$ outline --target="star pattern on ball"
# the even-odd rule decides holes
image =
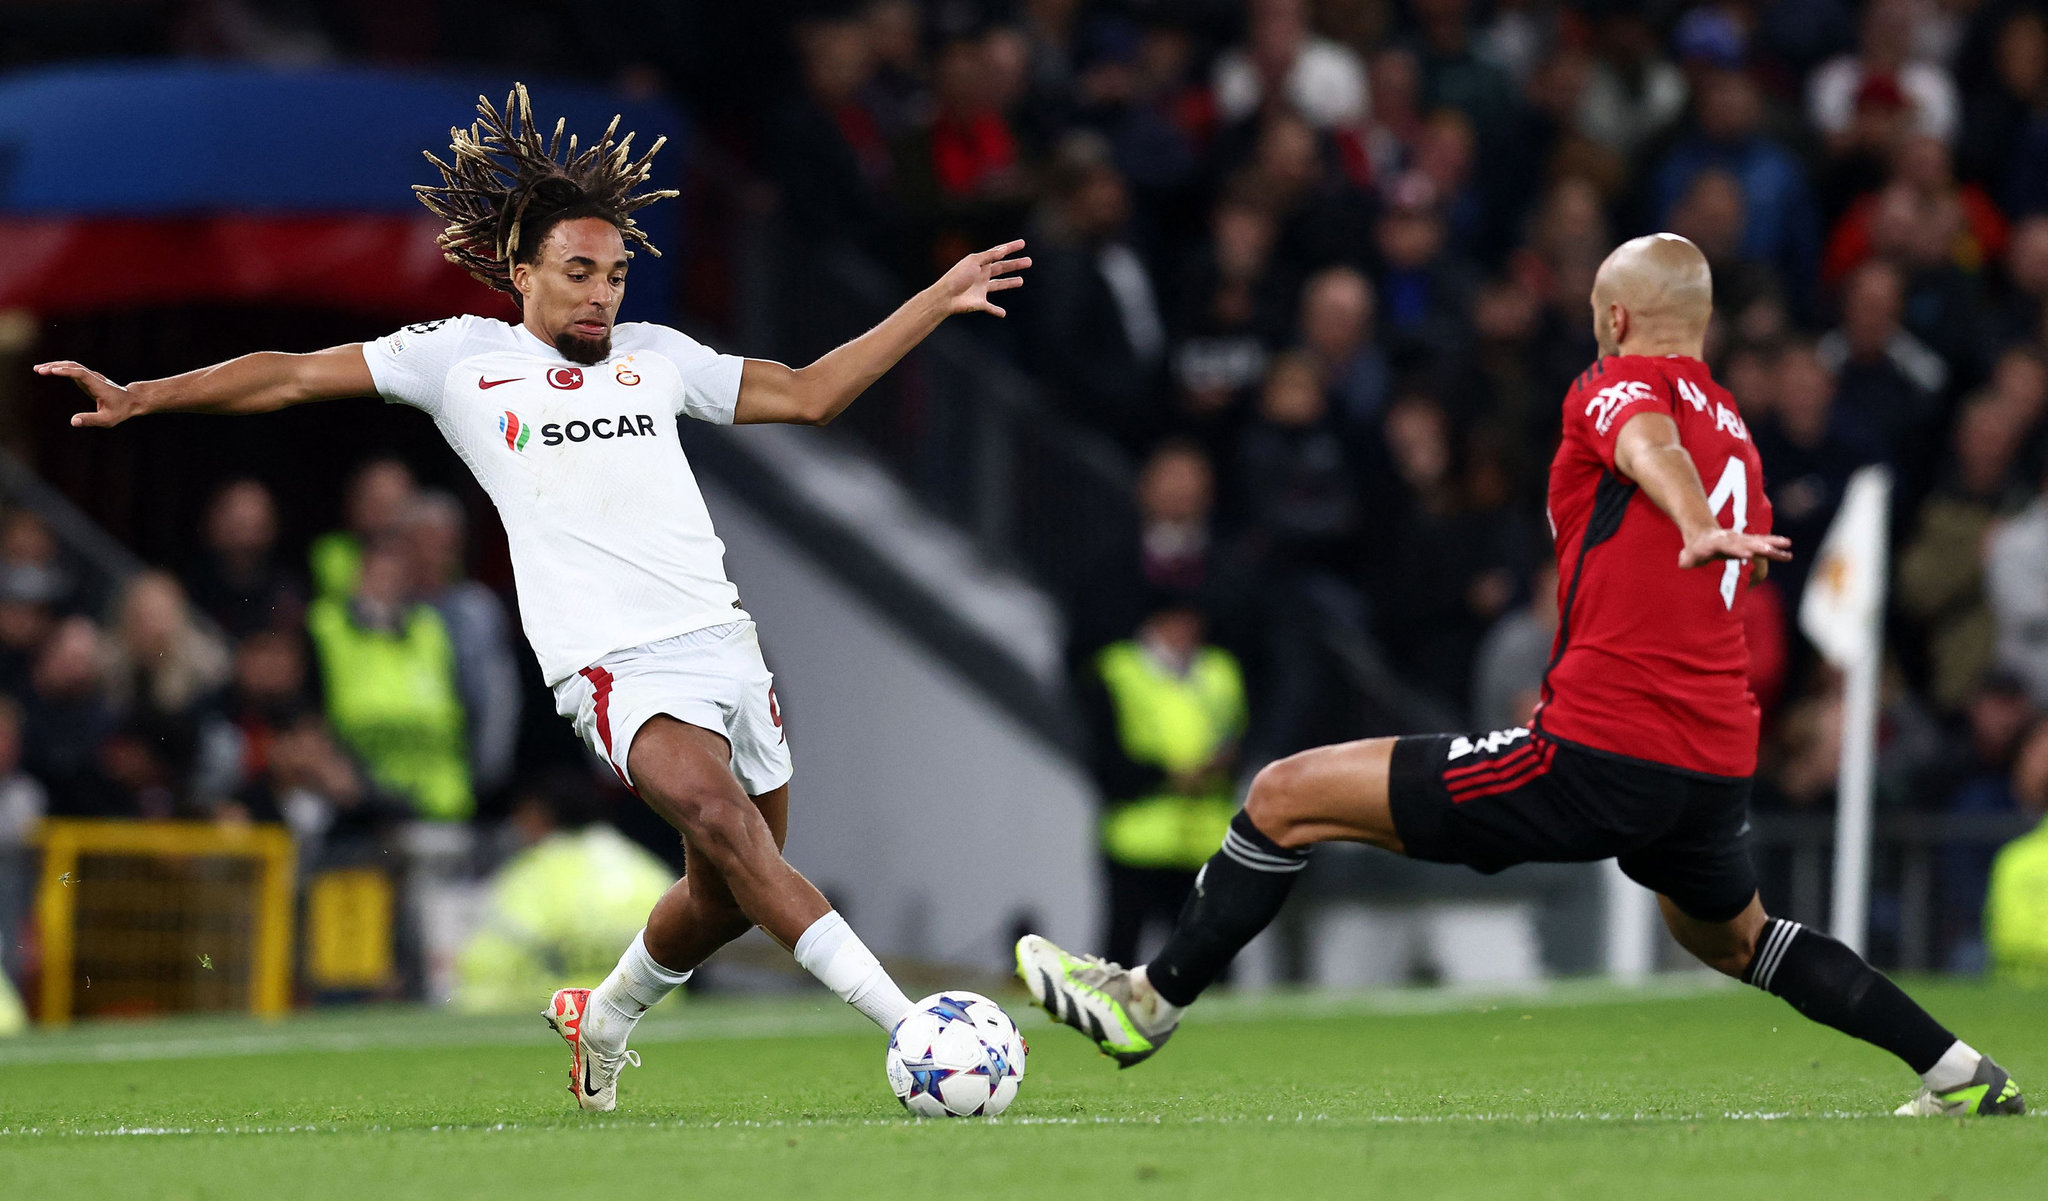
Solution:
[[[940,1018],[942,1024],[956,1021],[972,1022],[972,1018],[967,1009],[968,1003],[949,996],[941,996],[925,1011]]]
[[[928,1095],[939,1097],[938,1087],[947,1079],[957,1074],[957,1069],[942,1067],[927,1059],[921,1063],[904,1063],[912,1081],[909,1097]]]

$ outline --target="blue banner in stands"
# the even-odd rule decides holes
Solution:
[[[409,73],[365,68],[278,70],[240,65],[135,63],[41,70],[0,78],[0,216],[75,218],[191,217],[224,214],[275,216],[422,215],[410,185],[439,181],[422,150],[447,156],[450,126],[470,124],[480,93],[501,105],[513,79],[494,75]],[[685,118],[666,101],[622,98],[586,85],[530,78],[536,118],[549,126],[559,116],[586,142],[601,133],[615,113],[643,148],[664,133],[670,142],[656,159],[656,186],[678,186],[687,143]],[[662,260],[641,254],[634,264],[631,307],[648,317],[666,314],[671,280]],[[680,221],[676,202],[643,209],[637,219],[664,253],[676,253]]]

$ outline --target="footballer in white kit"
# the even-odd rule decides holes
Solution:
[[[738,405],[745,359],[715,353],[682,333],[659,325],[627,322],[612,329],[611,356],[596,365],[575,365],[525,327],[483,317],[466,316],[412,325],[362,347],[379,396],[426,411],[495,503],[508,536],[523,627],[563,716],[630,787],[628,750],[641,724],[659,713],[726,735],[734,772],[749,795],[766,794],[789,780],[792,771],[779,713],[752,623],[723,567],[723,550],[673,426],[677,415],[729,425]]]
[[[678,416],[718,423],[827,423],[951,314],[1004,314],[989,294],[1022,285],[1021,240],[968,256],[873,329],[802,369],[717,353],[664,325],[615,322],[634,247],[656,252],[630,214],[675,192],[645,189],[661,139],[635,159],[613,125],[582,151],[558,121],[550,138],[535,126],[525,88],[517,84],[502,111],[480,98],[477,123],[455,132],[448,163],[429,153],[443,184],[414,190],[449,225],[439,240],[448,258],[516,301],[518,322],[469,315],[411,325],[376,340],[306,354],[256,353],[182,375],[120,386],[75,361],[37,364],[37,373],[71,379],[95,404],[71,424],[95,429],[154,412],[261,413],[311,401],[375,394],[426,412],[496,504],[509,540],[522,623],[563,714],[624,783],[680,832],[687,868],[599,986],[558,990],[543,1014],[572,1050],[570,1089],[582,1109],[613,1109],[619,1070],[640,1058],[625,1045],[635,1022],[716,949],[757,924],[793,953],[801,965],[888,1032],[912,1005],[845,921],[779,853],[787,832],[791,760],[773,684],[673,424]]]

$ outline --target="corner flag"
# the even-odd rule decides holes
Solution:
[[[1868,466],[1851,475],[1840,508],[1821,545],[1800,604],[1800,628],[1823,656],[1843,671],[1842,739],[1837,793],[1836,852],[1830,931],[1842,942],[1861,953],[1865,948],[1882,623],[1885,604],[1891,476],[1884,466]]]

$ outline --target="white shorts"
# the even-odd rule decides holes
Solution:
[[[754,622],[745,620],[707,628],[612,653],[554,687],[558,713],[570,719],[587,745],[609,763],[628,788],[634,787],[628,769],[631,742],[646,720],[661,714],[724,735],[731,748],[730,768],[749,796],[759,796],[789,781],[793,769],[772,678],[762,658]]]

